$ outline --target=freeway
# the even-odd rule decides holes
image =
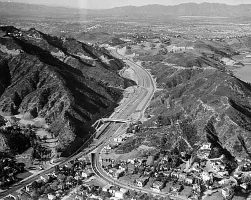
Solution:
[[[129,64],[133,61],[126,60],[125,62],[130,65],[133,70],[137,76],[138,82],[138,86],[134,86],[133,94],[130,94],[130,98],[126,101],[124,101],[120,107],[119,111],[115,112],[110,116],[111,118],[128,119],[135,110],[139,110],[137,106],[142,105],[145,107],[152,97],[155,90],[155,86],[151,76],[146,70],[139,66],[135,64]],[[59,166],[63,166],[68,162],[77,158],[79,158],[90,153],[94,151],[98,151],[105,143],[110,138],[117,132],[117,130],[123,127],[124,129],[124,125],[119,124],[112,122],[103,125],[99,128],[100,132],[98,134],[98,140],[93,142],[91,146],[89,146],[93,139],[92,136],[73,154],[60,163],[56,164]],[[40,172],[40,173],[33,176],[25,180],[14,185],[7,190],[0,193],[0,199],[8,195],[13,193],[36,180],[41,176],[53,172],[55,165],[54,166]],[[121,58],[119,54],[115,55]],[[143,87],[137,87],[141,85]]]
[[[123,116],[127,117],[135,112],[140,112],[139,119],[142,117],[152,98],[156,89],[155,81],[149,72],[144,68],[123,56],[117,53],[117,51],[113,51],[112,54],[113,56],[123,60],[126,64],[130,66],[134,71],[137,76],[138,82],[137,80],[138,88],[138,94],[133,97],[128,105],[126,105],[130,107],[126,110],[125,108],[125,113],[121,113],[119,117],[123,120]],[[97,147],[91,154],[91,160],[92,168],[95,174],[100,178],[106,182],[120,187],[140,192],[156,195],[163,197],[169,197],[175,200],[187,200],[187,198],[183,196],[177,195],[173,195],[169,193],[162,192],[158,192],[150,189],[137,187],[137,185],[127,184],[112,177],[102,168],[101,159],[100,155],[103,148],[110,143],[112,139],[120,134],[126,130],[126,126],[122,125],[117,125],[117,127],[113,129],[107,130],[105,140],[101,143]]]
[[[134,70],[138,77],[138,85],[140,89],[141,87],[140,93],[137,100],[133,102],[130,106],[130,112],[131,114],[136,111],[141,113],[140,117],[139,118],[143,115],[145,110],[148,105],[148,104],[152,98],[156,88],[155,83],[152,77],[148,71],[143,68],[132,61],[127,59],[116,52],[113,52],[113,56],[114,55],[119,58],[122,59]],[[95,152],[91,154],[91,159],[92,167],[96,175],[102,179],[103,180],[111,184],[116,185],[120,187],[151,194],[162,196],[164,197],[169,195],[168,193],[158,192],[149,189],[137,187],[136,185],[127,184],[111,177],[102,167],[101,161],[100,154],[105,145],[108,145],[111,141],[111,139],[125,130],[126,129],[121,126],[119,126],[117,130],[114,132],[108,132],[107,135],[111,135],[110,139],[109,139],[97,148]],[[123,116],[120,116],[121,119],[123,119]]]

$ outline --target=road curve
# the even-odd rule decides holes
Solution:
[[[150,73],[142,67],[141,66],[126,58],[116,52],[113,52],[113,56],[114,55],[119,58],[124,60],[135,72],[139,78],[138,82],[138,86],[144,90],[139,91],[141,94],[139,96],[140,98],[133,102],[130,109],[132,114],[135,111],[141,112],[141,116],[140,117],[143,115],[145,110],[152,98],[154,94],[156,88],[155,83]],[[116,179],[115,179],[109,175],[108,174],[102,167],[100,161],[100,155],[101,151],[105,145],[109,144],[110,141],[108,140],[98,147],[96,152],[91,154],[91,157],[92,167],[96,175],[102,179],[103,180],[111,184],[116,185],[123,188],[129,189],[146,193],[150,193],[150,194],[162,196],[164,197],[169,195],[168,193],[158,192],[149,189],[137,187],[136,185],[129,185]],[[107,133],[114,137],[117,133]]]

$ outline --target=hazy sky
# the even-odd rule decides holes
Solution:
[[[95,9],[100,9],[109,8],[128,5],[133,5],[138,6],[150,4],[174,5],[177,4],[191,2],[200,3],[204,2],[217,3],[235,4],[251,4],[251,0],[5,0],[3,1],[8,1],[19,2],[36,4],[51,5],[55,6],[74,7],[86,8]]]

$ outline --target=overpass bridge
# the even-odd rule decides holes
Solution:
[[[100,125],[111,122],[120,123],[124,123],[128,124],[131,123],[131,120],[122,119],[114,118],[102,118],[98,120],[91,126],[97,130],[100,126]]]

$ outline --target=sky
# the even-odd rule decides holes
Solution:
[[[20,2],[25,3],[38,4],[56,6],[70,7],[74,7],[92,9],[104,9],[123,6],[131,5],[135,6],[139,6],[151,4],[173,5],[176,5],[182,3],[186,3],[190,2],[199,3],[205,2],[214,3],[223,3],[232,5],[241,4],[251,4],[251,0],[1,0],[4,1]]]

